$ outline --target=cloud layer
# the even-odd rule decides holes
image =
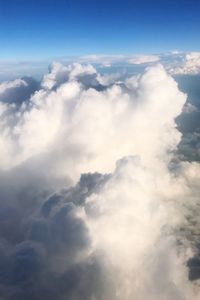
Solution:
[[[176,153],[182,135],[177,129],[175,118],[181,114],[186,101],[186,95],[179,91],[177,84],[160,64],[149,67],[142,74],[119,80],[116,74],[111,76],[99,74],[93,66],[76,63],[68,66],[57,63],[53,63],[48,74],[44,76],[39,87],[24,79],[1,84],[2,96],[0,104],[1,119],[0,126],[0,264],[0,294],[2,299],[9,300],[38,299],[79,300],[145,300],[198,300],[200,295],[198,280],[200,276],[199,259],[199,215],[197,209],[199,205],[199,164],[180,161]],[[21,92],[23,88],[28,88],[28,93]]]
[[[50,60],[38,61],[0,62],[0,81],[11,80],[24,76],[28,77],[32,76],[40,80],[52,60],[60,61],[62,63],[68,66],[75,63],[82,64],[92,64],[96,68],[102,72],[113,73],[116,77],[117,73],[121,72],[125,75],[130,74],[135,74],[139,71],[144,70],[147,66],[151,66],[158,62],[162,63],[171,75],[175,76],[178,75],[195,75],[200,74],[200,66],[199,62],[200,52],[187,52],[173,51],[168,53],[146,54],[115,55],[98,54],[94,54],[82,56],[75,56],[77,57],[70,56],[54,58]]]

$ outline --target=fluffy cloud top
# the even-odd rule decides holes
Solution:
[[[171,69],[171,73],[177,75],[175,74],[183,75],[187,74],[191,75],[195,75],[200,73],[200,53],[198,52],[190,52],[192,53],[187,53],[187,54],[183,56],[182,63],[174,68]]]
[[[66,167],[76,160],[73,170],[78,176],[84,172],[109,172],[113,170],[116,160],[129,154],[142,155],[144,161],[149,164],[160,155],[164,157],[165,153],[173,149],[180,139],[180,133],[174,130],[175,126],[174,117],[181,113],[182,106],[186,98],[177,88],[175,81],[168,76],[161,65],[147,70],[143,76],[129,78],[123,85],[113,85],[107,88],[100,83],[101,78],[91,66],[82,67],[76,64],[71,67],[63,67],[54,63],[51,73],[44,77],[42,84],[43,89],[37,92],[31,97],[30,102],[26,102],[14,117],[15,121],[10,125],[6,115],[1,128],[5,128],[5,122],[9,127],[10,134],[1,135],[4,142],[4,152],[7,157],[2,159],[5,164],[8,160],[13,167],[36,155],[52,150],[58,159],[66,152]],[[163,93],[163,89],[167,87],[168,93]],[[59,156],[56,148],[57,142],[59,146]],[[174,103],[173,109],[170,105],[170,101]],[[16,154],[13,160],[13,150]],[[89,88],[89,85],[97,88]],[[148,144],[148,152],[145,145]],[[168,111],[164,108],[168,106]],[[102,155],[106,151],[107,155]]]
[[[200,274],[198,266],[199,260],[199,216],[197,208],[199,204],[199,184],[200,170],[198,164],[179,161],[175,153],[182,136],[176,127],[175,119],[182,111],[186,101],[186,95],[179,91],[177,84],[160,64],[147,68],[143,74],[127,78],[119,82],[117,78],[101,75],[90,65],[73,64],[67,67],[55,62],[43,79],[39,88],[18,105],[13,107],[13,103],[1,101],[0,142],[0,293],[3,300],[42,299],[57,300],[145,300],[198,300],[200,296],[198,281]],[[13,83],[4,85],[4,96],[9,95],[9,90]]]

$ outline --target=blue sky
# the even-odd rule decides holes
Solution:
[[[0,0],[0,60],[17,60],[40,59],[65,56],[69,55],[106,54],[156,53],[164,52],[177,49],[183,51],[200,51],[200,40],[199,36],[200,28],[200,20],[199,16],[200,6],[200,1],[196,0],[162,0],[131,0],[106,0],[37,0],[33,1],[18,0],[10,1]]]

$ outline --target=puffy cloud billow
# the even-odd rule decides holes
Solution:
[[[170,72],[173,74],[177,75],[196,75],[200,73],[200,52],[190,52],[180,56],[182,59],[181,63],[178,64],[180,65],[171,68]]]
[[[63,300],[197,300],[200,296],[199,280],[200,276],[200,228],[199,193],[200,167],[197,162],[181,161],[177,151],[181,138],[175,120],[181,113],[188,97],[180,91],[176,82],[159,63],[150,67],[141,74],[121,80],[116,76],[101,75],[90,65],[82,65],[77,63],[67,66],[55,62],[38,86],[32,80],[22,79],[0,84],[0,277],[0,300],[38,300],[42,299]]]

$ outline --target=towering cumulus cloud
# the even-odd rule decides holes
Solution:
[[[176,127],[175,118],[181,113],[186,101],[186,95],[179,91],[177,84],[161,65],[151,66],[142,74],[119,81],[116,76],[105,76],[97,72],[93,66],[76,64],[65,66],[55,62],[39,86],[31,90],[32,81],[24,79],[2,84],[0,88],[0,275],[0,300],[148,300],[198,300],[200,296],[199,280],[200,276],[199,244],[200,218],[198,208],[200,204],[199,192],[200,164],[179,161],[176,151],[182,136]],[[23,87],[32,92],[29,98],[18,99]],[[11,88],[15,90],[10,100]]]

